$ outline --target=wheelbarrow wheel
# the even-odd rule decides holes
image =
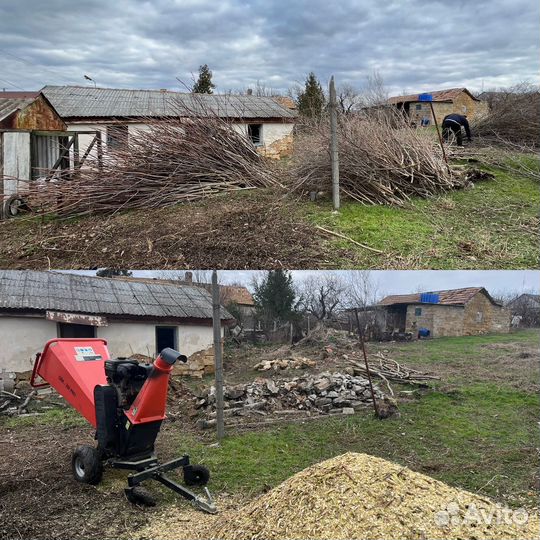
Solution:
[[[200,465],[188,465],[183,468],[184,477],[184,481],[186,485],[191,486],[205,486],[209,482],[210,476],[209,470],[205,467]]]
[[[101,481],[103,472],[103,467],[99,451],[91,445],[82,445],[77,447],[72,456],[72,469],[74,477],[78,482],[94,485],[98,484]]]

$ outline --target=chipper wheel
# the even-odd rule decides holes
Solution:
[[[98,484],[101,480],[103,472],[103,467],[100,454],[98,450],[92,446],[88,445],[81,445],[74,450],[72,457],[72,469],[74,477],[78,482],[90,484],[94,485]]]
[[[156,501],[153,497],[147,490],[140,486],[125,488],[124,492],[129,502],[136,505],[152,507],[156,506]]]
[[[205,467],[200,465],[188,465],[183,468],[184,480],[185,484],[189,486],[205,486],[209,482],[210,476],[209,470]]]

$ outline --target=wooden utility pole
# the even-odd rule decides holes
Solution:
[[[357,328],[359,339],[361,343],[366,370],[366,373],[369,384],[372,399],[375,413],[377,418],[381,418],[378,405],[375,394],[372,382],[371,374],[367,357],[364,338],[363,331],[362,331],[357,308],[355,308],[354,311],[356,319]]]
[[[330,139],[332,182],[332,191],[333,205],[335,212],[340,209],[339,176],[339,161],[338,150],[337,127],[337,101],[334,76],[331,76],[329,91],[330,99],[329,105],[330,113]]]
[[[214,346],[215,368],[216,405],[217,421],[217,438],[219,442],[224,438],[224,411],[223,384],[222,344],[221,339],[220,292],[217,277],[217,270],[212,270],[212,289],[213,311],[213,328]]]

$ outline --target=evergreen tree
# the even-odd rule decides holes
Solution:
[[[192,89],[192,93],[207,94],[212,94],[215,86],[212,81],[212,73],[207,64],[199,66],[199,74],[198,79],[195,83]]]
[[[281,323],[292,320],[295,315],[295,300],[296,294],[293,285],[291,273],[280,269],[269,271],[262,281],[255,284],[255,288],[254,299],[258,315],[261,321],[266,328],[270,328],[273,322]]]
[[[304,90],[299,93],[297,99],[297,103],[300,114],[310,118],[320,118],[322,115],[326,105],[326,99],[321,85],[314,73],[312,71],[306,79]]]

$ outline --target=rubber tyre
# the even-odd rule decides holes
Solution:
[[[102,478],[103,472],[103,466],[99,452],[95,447],[88,445],[82,445],[77,447],[72,456],[72,470],[74,478],[79,482],[94,485],[99,484]]]
[[[156,501],[154,498],[147,490],[140,486],[136,486],[131,488],[125,488],[124,492],[125,492],[126,497],[130,503],[137,505],[152,507],[156,506]]]
[[[209,470],[205,467],[200,465],[189,465],[183,468],[184,477],[184,481],[186,485],[191,486],[205,486],[209,482],[210,478],[210,474]]]

